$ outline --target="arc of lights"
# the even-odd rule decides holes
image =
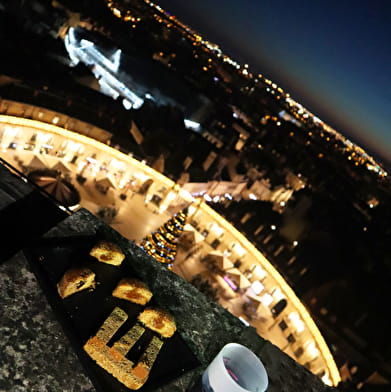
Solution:
[[[323,358],[329,372],[330,380],[333,385],[337,385],[341,379],[336,365],[332,355],[324,339],[307,310],[290,287],[279,273],[255,246],[249,241],[236,229],[211,208],[202,202],[197,208],[198,208],[229,231],[243,247],[249,251],[272,278],[276,281],[291,303],[296,309],[314,340]],[[36,129],[39,131],[45,131],[88,145],[115,157],[119,160],[131,164],[146,174],[159,181],[168,187],[174,187],[175,183],[157,171],[135,159],[107,145],[89,137],[73,132],[64,129],[58,126],[34,120],[5,115],[0,115],[0,122],[15,126],[28,127]],[[181,189],[179,191],[180,196],[187,201],[195,201],[188,192]]]

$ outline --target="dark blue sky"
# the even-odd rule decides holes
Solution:
[[[156,0],[160,5],[212,41],[220,45],[224,52],[243,63],[248,63],[252,72],[261,73],[274,81],[321,119],[368,150],[377,154],[385,160],[391,162],[391,0],[364,0],[360,1],[346,0],[304,0],[300,1],[256,0],[199,0],[195,1],[175,0]]]

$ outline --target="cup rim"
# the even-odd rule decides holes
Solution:
[[[261,378],[265,380],[265,385],[262,385],[262,392],[266,391],[269,383],[268,376],[265,366],[261,360],[252,350],[245,346],[239,343],[232,342],[228,343],[222,347],[212,362],[216,359],[221,363],[222,361],[225,368],[223,360],[224,354],[224,350],[228,348],[237,348],[241,350],[251,357],[257,364],[259,368],[259,372],[261,373]],[[229,383],[232,383],[238,391],[249,392],[249,391],[241,386],[228,374],[228,378],[227,379]]]

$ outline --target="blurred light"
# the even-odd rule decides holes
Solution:
[[[125,109],[130,110],[132,107],[132,103],[125,99],[124,100],[123,98],[122,103],[125,108]]]
[[[270,227],[272,230],[276,230],[276,226],[275,225],[271,225]]]
[[[262,302],[264,306],[268,307],[272,302],[273,304],[273,298],[269,293],[265,293],[261,298],[261,302]]]
[[[329,374],[327,373],[326,372],[322,378],[321,378],[324,383],[325,384],[331,386],[332,386],[332,383],[329,377]]]
[[[314,358],[318,356],[319,352],[319,351],[316,347],[315,342],[311,341],[309,341],[306,349],[310,355]]]
[[[299,315],[295,312],[291,312],[288,316],[288,320],[289,318],[291,322],[295,323],[299,321],[300,319]]]
[[[244,317],[239,316],[239,319],[244,325],[249,326],[251,325],[243,318]]]
[[[257,280],[253,282],[251,286],[252,290],[254,291],[256,295],[259,295],[264,289],[264,285],[258,280]]]
[[[184,123],[186,127],[186,128],[191,129],[195,131],[199,131],[201,127],[201,125],[197,122],[190,120],[186,119],[185,118]]]
[[[303,321],[302,320],[298,320],[295,322],[296,332],[296,333],[300,334],[301,333],[305,330],[305,326]]]
[[[238,287],[235,284],[228,276],[224,276],[223,278],[231,288],[235,291],[236,291]]]
[[[263,279],[266,277],[266,273],[264,269],[259,265],[256,265],[254,269],[253,270],[253,274],[255,274],[258,278],[262,280]]]
[[[279,300],[285,299],[285,297],[281,290],[278,287],[274,289],[272,293],[273,297],[276,301],[281,301]]]

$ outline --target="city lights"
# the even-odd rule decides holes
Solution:
[[[387,290],[389,232],[388,228],[391,182],[387,171],[388,159],[378,158],[387,145],[367,144],[374,155],[356,144],[357,123],[369,135],[378,128],[381,118],[371,124],[364,118],[375,113],[373,109],[360,113],[341,107],[334,111],[329,95],[322,95],[323,84],[310,84],[326,117],[346,109],[332,128],[278,85],[292,80],[277,74],[285,67],[269,67],[276,75],[258,75],[244,57],[239,61],[225,53],[224,49],[152,1],[106,0],[95,9],[90,7],[91,0],[80,2],[75,9],[67,2],[35,0],[18,11],[4,0],[0,12],[10,20],[2,27],[5,66],[0,82],[0,155],[27,177],[32,170],[50,170],[67,179],[80,191],[81,200],[71,210],[87,209],[101,218],[124,237],[136,241],[148,238],[147,252],[232,314],[239,330],[246,325],[310,371],[305,374],[315,382],[336,386],[343,379],[342,389],[366,389],[374,375],[389,376],[381,349],[385,350],[387,295],[381,295],[380,290]],[[177,253],[167,253],[174,230],[163,230],[164,236],[153,234],[179,211],[185,214]],[[225,10],[212,14],[222,33],[227,29],[227,49],[242,39],[238,31],[239,15],[235,15],[235,25],[220,25],[218,19],[225,16]],[[299,87],[304,92],[310,76],[303,67],[311,64],[302,60]],[[339,79],[329,79],[329,90],[339,91],[348,85]],[[338,124],[354,126],[345,133],[353,135],[351,140],[339,131]],[[356,85],[357,98],[369,85],[364,81]],[[378,66],[387,62],[366,61],[365,65]],[[22,50],[14,43],[23,42],[28,50]],[[358,287],[365,287],[371,295],[365,295]],[[248,49],[249,41],[244,41],[241,50]],[[360,358],[358,369],[350,365]],[[194,6],[184,1],[180,8]],[[382,93],[384,86],[379,83],[377,91]]]

